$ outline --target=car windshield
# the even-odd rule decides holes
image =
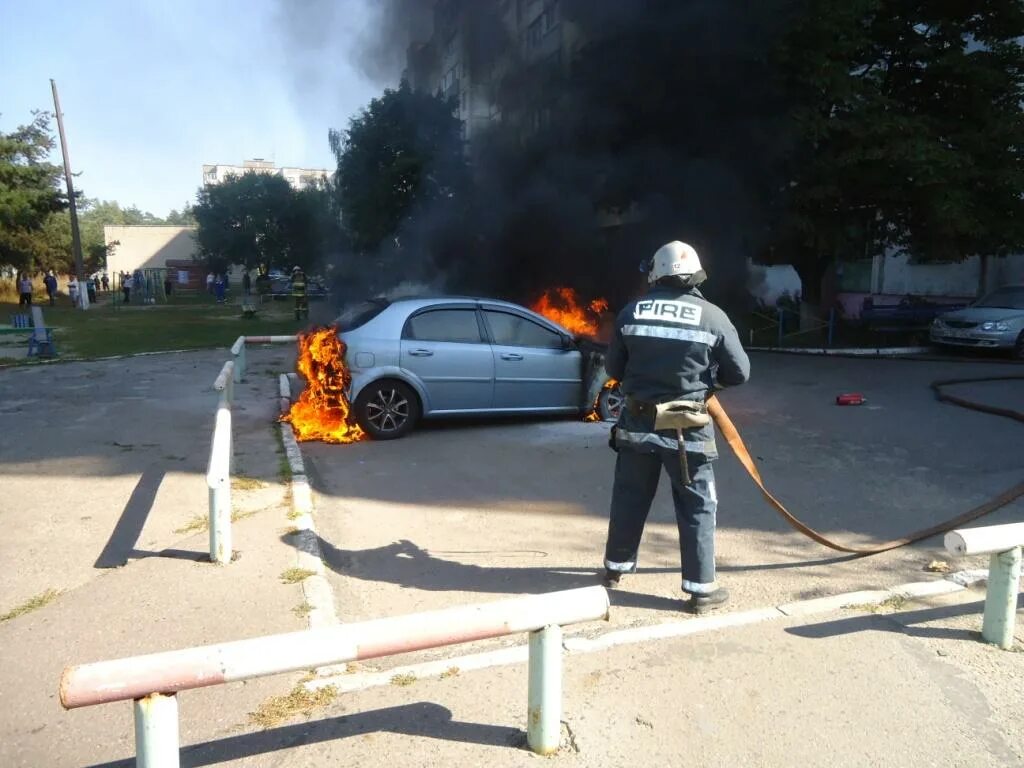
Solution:
[[[1024,310],[1024,287],[1008,287],[998,289],[979,300],[974,306],[978,307],[993,308],[1000,308]]]
[[[379,314],[389,305],[388,301],[381,299],[375,299],[354,304],[346,308],[338,317],[335,322],[340,331],[350,331],[360,327],[368,322]]]

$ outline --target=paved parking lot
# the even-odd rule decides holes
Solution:
[[[342,620],[391,615],[514,594],[555,590],[593,583],[601,565],[614,456],[606,446],[608,424],[547,420],[430,423],[403,440],[340,446],[305,444],[303,448],[317,492],[317,521]],[[864,544],[892,538],[960,513],[1021,481],[1020,424],[936,402],[928,384],[935,379],[1012,375],[1022,368],[1007,364],[811,358],[755,354],[752,382],[721,397],[778,497],[810,525],[842,541]],[[718,464],[720,580],[734,593],[733,610],[930,578],[925,569],[933,559],[945,559],[940,536],[892,553],[860,559],[829,551],[793,532],[767,505],[723,443]],[[640,553],[640,569],[614,597],[616,625],[658,621],[680,610],[679,555],[667,481],[661,484]],[[959,386],[957,393],[1000,405],[1024,404],[1024,380]],[[990,524],[1023,518],[1024,503],[1018,501],[986,519]],[[863,392],[868,402],[860,407],[836,407],[834,397],[845,390]]]

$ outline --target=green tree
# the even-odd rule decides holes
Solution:
[[[296,264],[309,270],[323,255],[323,245],[313,235],[323,219],[314,217],[313,209],[319,203],[326,209],[328,202],[326,195],[316,196],[312,193],[296,192],[283,177],[249,171],[241,176],[233,176],[221,184],[206,186],[200,190],[196,205],[191,209],[198,226],[197,238],[200,259],[213,271],[219,272],[234,264],[242,265],[247,269],[254,269],[262,265],[284,267]]]
[[[939,3],[924,0],[804,0],[778,60],[788,81],[795,130],[788,185],[779,200],[775,260],[792,261],[803,279],[805,296],[816,298],[823,273],[837,257],[874,255],[892,249],[906,250],[919,260],[958,260],[974,254],[995,255],[1024,249],[1024,114],[1024,58],[1019,40],[1024,34],[1024,6],[1017,0],[992,0],[973,4]]]
[[[196,226],[196,221],[192,205],[187,202],[180,212],[176,209],[172,209],[166,217],[165,222],[170,225],[189,226]]]
[[[36,254],[46,247],[47,236],[43,231],[51,215],[63,210],[67,206],[66,196],[60,192],[61,167],[47,161],[54,144],[49,113],[35,112],[32,122],[6,134],[0,133],[0,263],[27,270],[36,269]]]
[[[388,89],[351,120],[346,131],[330,130],[330,146],[337,159],[337,173],[334,194],[347,240],[357,252],[375,252],[384,241],[397,235],[401,224],[429,209],[436,216],[437,206],[459,204],[469,181],[461,134],[461,122],[454,115],[454,101],[434,95],[413,91],[405,80],[398,89]]]

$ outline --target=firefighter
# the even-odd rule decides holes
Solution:
[[[308,318],[308,302],[306,277],[303,271],[299,266],[295,266],[292,271],[292,285],[291,292],[295,302],[295,317],[297,321],[303,318]]]
[[[682,565],[682,590],[689,595],[685,608],[692,613],[703,613],[727,602],[728,592],[716,584],[714,543],[717,499],[712,463],[717,456],[713,429],[706,411],[706,400],[715,389],[744,383],[749,378],[749,361],[732,323],[721,309],[707,301],[696,287],[707,278],[695,249],[676,240],[658,249],[647,267],[650,288],[642,298],[626,306],[619,315],[605,364],[608,375],[619,380],[625,403],[609,441],[617,455],[605,557],[605,586],[616,587],[623,573],[635,573],[639,543],[663,468],[671,480]]]

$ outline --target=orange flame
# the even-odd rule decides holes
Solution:
[[[299,399],[280,420],[291,423],[297,440],[302,441],[320,440],[331,443],[349,443],[365,440],[368,436],[354,421],[347,395],[351,382],[351,374],[345,362],[346,346],[337,336],[337,328],[332,326],[299,334],[298,342],[299,350],[297,367],[307,384]]]
[[[555,287],[546,290],[529,308],[536,312],[561,325],[573,334],[593,337],[599,334],[600,316],[607,311],[609,306],[607,300],[598,297],[584,306],[576,292],[570,287]]]

